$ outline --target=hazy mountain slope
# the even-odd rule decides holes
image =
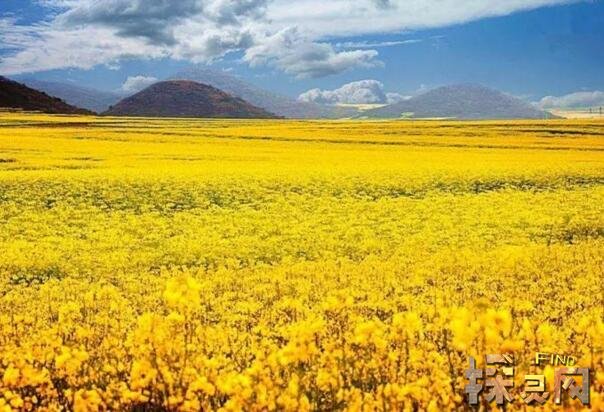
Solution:
[[[26,79],[22,82],[32,88],[45,92],[50,95],[55,96],[60,98],[69,104],[91,110],[99,113],[107,110],[112,105],[119,101],[123,97],[118,94],[74,85],[67,83],[44,81],[33,79]]]
[[[31,88],[25,85],[0,76],[0,107],[20,109],[28,111],[38,111],[53,114],[93,114],[88,110],[79,108],[68,104],[56,97],[50,96],[43,92]]]
[[[120,101],[103,114],[117,116],[181,117],[226,118],[275,118],[273,114],[213,87],[195,82],[183,80],[174,80],[156,83],[136,94]]]
[[[313,103],[301,102],[289,97],[281,95],[268,91],[246,82],[235,76],[224,72],[202,67],[194,67],[178,73],[170,78],[175,79],[190,80],[210,85],[277,115],[289,118],[334,118],[351,117],[357,115],[358,111],[353,108],[331,107]]]
[[[464,84],[441,87],[404,101],[362,113],[364,117],[379,118],[398,118],[402,116],[417,118],[446,118],[469,119],[535,119],[554,116],[546,112],[539,110],[530,104],[519,99],[489,88],[480,85]]]

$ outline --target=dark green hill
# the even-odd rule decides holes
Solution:
[[[52,114],[93,114],[93,112],[88,110],[79,108],[68,104],[59,98],[51,96],[45,93],[29,87],[25,85],[0,76],[0,107],[5,108],[21,109],[27,111],[37,111]]]

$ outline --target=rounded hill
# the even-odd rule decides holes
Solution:
[[[137,93],[122,100],[103,113],[104,115],[119,116],[162,117],[245,118],[275,118],[276,116],[241,99],[230,95],[211,86],[187,80],[170,80],[156,83]]]
[[[538,109],[522,100],[499,91],[475,84],[460,84],[440,87],[406,100],[390,105],[364,112],[362,116],[374,118],[398,118],[402,117],[419,118],[444,118],[465,119],[469,120],[476,119],[539,119],[556,117],[551,114]]]

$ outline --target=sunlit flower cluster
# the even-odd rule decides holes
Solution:
[[[374,410],[468,410],[464,390],[469,355],[483,362],[486,353],[513,353],[517,361],[514,394],[519,395],[524,373],[544,373],[553,386],[553,368],[537,369],[530,363],[536,352],[573,354],[579,365],[592,369],[591,410],[604,410],[604,145],[604,124],[593,121],[492,122],[340,122],[149,120],[49,116],[0,113],[0,411],[207,410],[237,411]],[[573,411],[582,405],[565,397],[562,408]],[[505,410],[526,410],[519,397]],[[542,410],[556,410],[551,401]]]

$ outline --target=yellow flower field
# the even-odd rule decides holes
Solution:
[[[553,367],[542,370],[530,365],[537,351],[575,355],[579,366],[591,368],[591,409],[604,411],[604,122],[595,120],[517,121],[513,122],[253,121],[126,119],[0,113],[0,410],[262,411],[335,410],[469,410],[464,389],[469,355],[483,365],[485,354],[513,353],[517,360],[511,410],[527,410],[520,397],[525,373],[544,373],[553,392]],[[584,405],[567,397],[560,408],[550,398],[541,410],[580,410]]]

